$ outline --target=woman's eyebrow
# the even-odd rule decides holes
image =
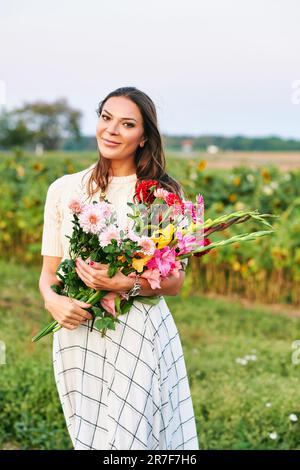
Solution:
[[[137,122],[134,118],[126,117],[120,118],[123,120],[133,120]],[[112,116],[112,114],[108,111],[106,109],[102,110],[108,113],[108,114]]]

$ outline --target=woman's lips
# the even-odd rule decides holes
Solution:
[[[109,141],[103,138],[103,142],[104,140],[105,145],[112,147],[114,147],[120,144],[121,143],[117,143]]]

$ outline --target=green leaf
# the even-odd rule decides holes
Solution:
[[[139,302],[151,305],[157,305],[161,299],[161,296],[137,296],[133,298],[139,301]]]

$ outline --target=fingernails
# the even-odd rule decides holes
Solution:
[[[90,265],[94,265],[94,262],[92,261],[90,261]]]

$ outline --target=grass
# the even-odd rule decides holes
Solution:
[[[180,296],[166,298],[178,328],[182,343],[189,377],[197,424],[200,449],[300,449],[300,422],[292,423],[288,416],[293,413],[300,417],[299,389],[300,385],[300,365],[292,363],[292,342],[300,338],[300,326],[299,319],[272,312],[265,307],[243,307],[239,301],[219,300],[197,296],[188,296],[188,278]],[[52,338],[48,337],[36,344],[31,344],[31,337],[52,317],[45,311],[38,288],[39,268],[6,263],[0,260],[2,284],[0,327],[0,340],[6,343],[6,364],[0,366],[0,449],[72,449],[71,443],[67,432],[54,381],[52,365]],[[256,360],[250,360],[244,365],[235,362],[246,355],[256,355]],[[277,432],[277,439],[273,440],[268,436],[272,432]]]

